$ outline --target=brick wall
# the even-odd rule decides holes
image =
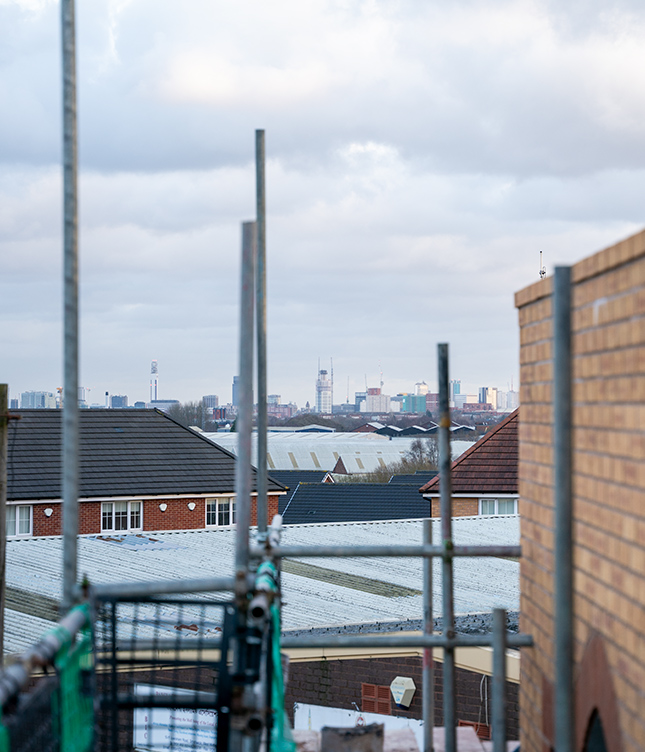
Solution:
[[[206,514],[205,507],[206,503],[205,498],[196,497],[181,499],[159,499],[143,501],[143,531],[181,530],[201,529],[205,528]],[[33,536],[59,535],[62,533],[62,505],[58,503],[33,504]],[[80,502],[79,507],[79,534],[96,534],[101,532],[101,502]],[[278,495],[268,495],[268,517],[269,523],[278,511]],[[257,524],[257,510],[254,496],[251,514],[251,525]],[[159,507],[163,502],[168,506],[163,513]],[[48,518],[44,512],[51,508],[52,513]],[[195,504],[194,510],[190,510],[188,506],[191,502]]]
[[[574,501],[574,590],[576,675],[594,677],[593,682],[577,681],[577,739],[584,735],[589,709],[598,704],[611,752],[645,750],[645,332],[645,235],[644,231],[575,265],[572,269]],[[553,474],[552,429],[552,279],[548,278],[518,292],[515,301],[519,310],[521,395],[519,472],[522,516],[521,605],[521,628],[535,637],[535,648],[522,653],[521,708],[522,752],[541,752],[551,746],[551,711],[553,672]],[[606,680],[599,677],[606,662]],[[607,691],[600,698],[600,685]]]
[[[479,513],[479,500],[476,498],[465,498],[453,497],[452,503],[453,515],[454,517],[465,516],[477,516]],[[440,502],[439,498],[432,499],[432,517],[440,517]]]
[[[416,691],[409,709],[399,708],[391,700],[391,711],[393,715],[418,719],[422,718],[422,658],[415,656],[406,657],[316,661],[292,663],[289,668],[289,679],[285,699],[285,706],[293,723],[293,705],[297,702],[355,710],[354,702],[361,708],[361,683],[367,683],[389,686],[396,676],[412,677],[416,686]],[[459,720],[475,722],[486,720],[486,707],[480,698],[487,690],[489,719],[491,723],[491,678],[486,676],[482,685],[482,674],[457,668],[456,672],[457,716]],[[507,718],[509,739],[518,739],[519,726],[518,685],[507,682],[508,711]],[[442,663],[435,663],[435,725],[442,725]]]

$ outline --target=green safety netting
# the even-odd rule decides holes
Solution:
[[[85,625],[77,635],[76,640],[72,642],[72,636],[65,630],[57,627],[57,635],[63,639],[63,644],[56,656],[54,662],[59,678],[59,689],[53,696],[52,709],[54,719],[58,719],[58,727],[60,731],[60,752],[88,752],[92,749],[94,724],[92,686],[92,670],[93,666],[91,624],[88,604],[77,606],[75,610],[84,610],[86,616]]]

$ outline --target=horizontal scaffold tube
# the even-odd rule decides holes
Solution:
[[[92,592],[95,597],[102,600],[110,599],[125,600],[135,598],[144,598],[148,596],[195,593],[199,592],[232,591],[236,585],[233,577],[220,577],[188,580],[114,583],[93,586]]]
[[[293,545],[276,547],[269,549],[258,547],[252,548],[252,555],[259,557],[267,555],[277,558],[317,557],[442,557],[447,553],[443,546],[424,545],[338,545],[316,546]],[[472,545],[456,545],[450,551],[450,555],[454,557],[496,557],[519,558],[521,554],[521,546],[493,545],[488,546]]]
[[[493,643],[493,634],[478,635],[464,634],[448,639],[442,635],[426,635],[422,634],[414,635],[391,634],[383,635],[330,635],[302,636],[294,637],[284,636],[281,641],[281,649],[310,648],[389,648],[400,647],[404,648],[481,647],[491,647]],[[507,647],[529,647],[533,645],[533,639],[531,635],[521,634],[506,634],[506,643]]]
[[[88,610],[84,607],[78,607],[71,610],[58,624],[24,653],[19,656],[17,660],[0,673],[0,708],[17,695],[28,683],[34,670],[51,664],[61,647],[72,638],[84,627],[88,620]]]

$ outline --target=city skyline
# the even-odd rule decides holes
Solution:
[[[230,400],[230,379],[237,372],[240,224],[255,215],[254,130],[267,132],[268,389],[301,403],[313,402],[317,356],[332,353],[339,390],[359,391],[365,379],[377,386],[382,368],[389,393],[409,390],[411,379],[434,380],[437,342],[450,343],[451,374],[474,379],[468,389],[519,381],[516,291],[539,279],[541,249],[548,273],[635,232],[642,224],[641,196],[645,191],[645,132],[639,126],[645,93],[645,66],[640,65],[645,7],[623,0],[608,13],[600,6],[538,2],[386,3],[279,0],[270,4],[244,0],[234,5],[187,0],[181,10],[165,0],[110,1],[78,7],[80,382],[95,392],[126,393],[132,400],[149,398],[147,376],[152,359],[160,363],[159,394],[184,401],[214,392]],[[0,167],[0,328],[1,378],[14,391],[54,389],[62,385],[62,302],[60,48],[58,5],[47,0],[9,0],[0,5],[1,80]]]
[[[126,396],[130,407],[136,402],[150,403],[149,384],[145,387],[139,386],[138,392],[121,389],[114,392],[101,388],[93,388],[81,384],[78,397],[89,405],[105,406],[107,398]],[[233,376],[227,394],[226,389],[218,391],[214,390],[182,398],[161,388],[162,366],[157,363],[155,399],[166,400],[177,400],[181,402],[199,401],[204,397],[217,396],[220,405],[235,404],[233,396]],[[358,380],[350,378],[349,385],[356,384],[356,388],[347,391],[347,377],[341,386],[337,378],[334,382],[333,405],[345,404],[348,396],[350,404],[355,402],[355,394],[365,392],[365,374],[362,383]],[[389,388],[389,382],[383,381],[382,393],[391,396],[402,394],[414,394],[417,386],[423,383],[429,392],[436,392],[438,388],[435,380],[417,379],[413,381],[400,378],[399,383],[404,384],[402,388]],[[490,384],[485,385],[475,381],[468,381],[454,376],[452,381],[458,381],[461,386],[461,394],[477,395],[483,386],[496,388],[502,391],[519,390],[519,385],[511,379],[507,384],[497,385]],[[311,395],[300,401],[282,390],[269,388],[269,397],[281,396],[281,404],[295,403],[302,410],[308,401],[312,410],[316,409],[316,380],[310,388]],[[39,389],[26,389],[16,388],[9,385],[10,399],[19,399],[22,394],[29,392],[37,392],[51,393],[55,398],[57,389],[46,386]],[[381,372],[374,377],[374,383],[368,382],[368,388],[375,388],[380,382]],[[302,394],[306,394],[306,387],[303,386]],[[148,381],[151,373],[147,373]]]

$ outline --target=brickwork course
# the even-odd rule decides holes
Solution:
[[[289,680],[285,696],[285,707],[293,723],[294,702],[355,710],[357,705],[361,710],[361,684],[366,683],[389,687],[396,676],[412,677],[416,689],[410,708],[398,707],[390,696],[390,714],[397,716],[418,719],[422,719],[422,658],[418,656],[396,656],[398,657],[311,661],[291,663],[289,669]],[[457,719],[470,723],[491,723],[491,677],[457,667],[456,675]],[[518,739],[519,726],[518,685],[507,681],[507,726],[509,739]],[[442,726],[443,709],[442,664],[435,661],[435,726]]]
[[[609,752],[635,752],[645,749],[645,247],[645,232],[641,232],[572,266],[574,598],[577,749],[582,749],[591,711],[599,712]],[[552,747],[552,721],[554,646],[553,594],[554,585],[553,451],[552,447],[553,401],[552,278],[546,278],[516,293],[515,303],[519,311],[520,341],[521,410],[519,460],[522,559],[521,564],[521,630],[534,636],[535,647],[522,653],[521,700],[521,744],[523,752],[542,752]]]

